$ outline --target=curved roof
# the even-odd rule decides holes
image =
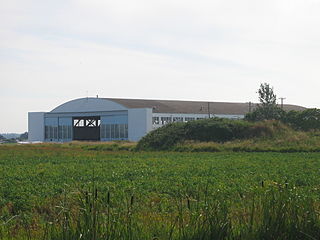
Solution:
[[[77,99],[69,101],[60,105],[52,110],[51,112],[54,113],[79,112],[92,112],[109,111],[113,111],[126,110],[128,109],[124,106],[114,101],[102,98],[79,98],[81,99]]]
[[[208,114],[208,105],[211,114],[234,115],[244,115],[249,112],[249,107],[248,103],[213,102],[197,101],[162,100],[131,99],[109,98],[81,98],[79,99],[72,100],[60,105],[52,110],[51,113],[82,112],[116,111],[127,110],[133,108],[152,108],[154,113],[174,113],[197,114]],[[296,105],[284,105],[284,110],[303,110],[306,108]],[[257,104],[253,104],[253,109]]]
[[[249,110],[249,103],[241,103],[219,102],[191,101],[169,100],[156,100],[134,99],[125,99],[109,98],[105,98],[118,103],[128,108],[153,108],[153,113],[174,113],[197,114],[208,114],[208,104],[209,106],[210,113],[215,114],[238,115],[245,115]],[[299,106],[286,104],[283,109],[287,111],[294,110],[300,111],[306,108]],[[253,104],[253,108],[258,104]]]

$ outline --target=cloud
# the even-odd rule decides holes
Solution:
[[[319,83],[320,28],[319,1],[311,0],[280,0],[260,1],[252,0],[238,1],[234,0],[198,1],[181,0],[173,1],[165,0],[161,1],[143,0],[132,1],[122,0],[117,1],[101,0],[63,0],[51,1],[29,0],[22,1],[12,0],[3,2],[0,11],[0,102],[11,102],[13,106],[10,111],[3,107],[3,113],[13,115],[18,119],[24,120],[10,125],[9,131],[24,131],[26,127],[26,112],[33,110],[47,111],[67,100],[84,96],[88,90],[90,95],[99,94],[106,97],[120,97],[211,100],[216,101],[253,101],[257,99],[255,92],[261,82],[270,82],[278,94],[287,98],[287,102],[308,106],[319,106],[320,102],[315,97]],[[9,126],[0,130],[6,131]]]

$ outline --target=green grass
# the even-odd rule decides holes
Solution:
[[[0,146],[0,239],[81,239],[102,239],[317,239],[320,233],[319,211],[320,175],[320,153],[287,153],[265,152],[258,153],[236,152],[141,152],[129,151],[133,147],[129,142],[123,151],[118,151],[109,145],[72,143],[67,144],[12,145]]]
[[[285,153],[296,152],[320,152],[320,138],[318,132],[308,132],[290,131],[285,134],[279,135],[274,137],[256,138],[239,140],[235,140],[222,143],[214,142],[208,142],[186,141],[182,143],[176,145],[171,148],[172,151],[185,152],[227,152],[225,151],[234,152],[281,152]]]

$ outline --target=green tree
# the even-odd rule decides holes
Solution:
[[[271,86],[267,83],[262,83],[264,84],[260,84],[260,87],[258,91],[260,104],[262,104],[259,106],[266,107],[271,107],[269,106],[275,107],[277,106],[276,103],[277,98],[275,94],[274,95],[273,87],[269,87]]]
[[[277,98],[272,87],[267,83],[262,83],[261,85],[260,83],[260,87],[258,90],[259,98],[259,102],[260,102],[257,107],[253,112],[246,114],[245,119],[251,121],[272,120],[278,120],[282,118],[285,113],[282,109],[278,107],[276,102]]]

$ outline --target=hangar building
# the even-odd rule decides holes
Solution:
[[[234,119],[241,119],[249,110],[248,103],[205,102],[195,101],[155,100],[131,99],[101,98],[82,98],[69,101],[60,105],[49,112],[28,112],[28,125],[29,141],[54,142],[65,142],[74,140],[97,141],[127,140],[132,141],[137,141],[150,131],[171,122],[184,122],[211,117],[220,117]],[[292,105],[284,105],[285,110],[303,110],[303,107]]]

